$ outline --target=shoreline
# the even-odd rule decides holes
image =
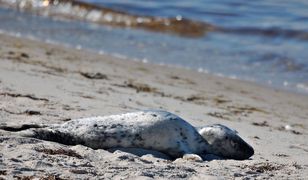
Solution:
[[[267,88],[272,90],[277,91],[294,94],[305,96],[308,96],[308,92],[307,92],[301,88],[293,89],[288,88],[285,86],[281,86],[269,84],[264,83],[251,80],[242,79],[237,77],[230,76],[218,73],[215,73],[203,71],[200,72],[198,69],[195,69],[183,66],[170,64],[159,64],[145,60],[134,58],[127,57],[127,56],[116,53],[112,53],[97,51],[98,50],[89,49],[85,48],[80,45],[73,46],[70,44],[64,44],[60,42],[52,41],[48,40],[44,40],[31,36],[23,36],[17,35],[14,33],[9,33],[5,31],[0,31],[0,35],[9,36],[11,36],[15,38],[20,38],[32,41],[35,41],[52,45],[57,46],[59,46],[70,49],[74,49],[80,51],[85,51],[88,53],[92,53],[97,55],[108,56],[121,60],[127,61],[131,61],[139,63],[148,64],[155,66],[164,67],[173,69],[177,69],[186,71],[190,71],[201,74],[205,74],[207,76],[214,76],[212,77],[227,79],[233,81],[233,80],[238,81],[249,84],[253,84],[260,87]]]
[[[49,124],[62,123],[71,119],[99,115],[107,115],[147,109],[163,109],[176,114],[196,126],[218,123],[226,125],[237,130],[241,136],[255,148],[255,155],[249,160],[242,161],[226,160],[216,160],[205,162],[189,162],[182,159],[172,162],[150,157],[136,157],[126,153],[117,151],[113,153],[102,150],[94,150],[81,146],[68,146],[40,140],[33,141],[28,138],[21,138],[0,129],[0,155],[3,160],[0,164],[0,177],[23,177],[27,176],[46,177],[50,175],[62,178],[136,178],[169,178],[174,179],[181,178],[233,178],[237,179],[254,178],[290,178],[301,179],[308,176],[307,172],[308,166],[302,154],[308,152],[307,136],[308,96],[269,88],[245,81],[228,79],[188,70],[119,59],[108,55],[95,54],[85,50],[78,50],[31,40],[0,34],[0,124],[5,125],[19,126],[23,124]],[[49,151],[37,152],[34,148],[43,148],[50,149],[68,149],[82,155],[82,159],[63,154],[48,154]],[[124,155],[129,158],[121,159]],[[20,167],[27,167],[27,171]],[[88,163],[91,165],[81,166]]]

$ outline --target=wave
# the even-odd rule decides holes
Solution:
[[[138,28],[143,29],[151,31],[168,33],[175,34],[180,36],[195,37],[200,37],[204,36],[207,32],[215,30],[215,26],[207,23],[186,19],[179,16],[172,18],[157,17],[145,16],[140,16],[96,5],[85,2],[72,0],[0,0],[0,5],[5,7],[14,8],[21,11],[25,11],[34,13],[40,15],[55,17],[63,19],[80,20],[94,23],[108,25],[117,27]]]
[[[131,28],[142,29],[155,32],[167,33],[180,36],[196,38],[205,36],[210,32],[225,33],[239,35],[250,35],[274,38],[280,37],[285,38],[290,38],[304,41],[308,41],[308,32],[301,30],[286,29],[271,27],[267,28],[249,27],[223,27],[204,22],[187,19],[179,15],[171,18],[163,17],[144,16],[132,14],[122,11],[116,10],[98,5],[76,0],[0,0],[0,6],[4,7],[13,8],[22,11],[30,12],[39,15],[48,16],[62,19],[77,20],[123,28]]]

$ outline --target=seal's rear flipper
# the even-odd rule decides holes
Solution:
[[[35,133],[34,133],[33,129],[37,129],[47,127],[46,125],[40,124],[22,124],[18,125],[0,125],[0,130],[2,130],[1,134],[4,135],[14,135],[26,137],[34,137]]]
[[[42,128],[47,127],[47,125],[39,124],[22,124],[20,125],[9,125],[11,126],[4,125],[0,125],[0,129],[7,131],[14,132],[22,131],[25,130],[33,128]]]
[[[35,137],[36,133],[34,130],[36,129],[40,129],[48,126],[41,124],[21,124],[19,125],[0,125],[0,130],[4,130],[1,132],[6,135],[13,135],[25,137]]]

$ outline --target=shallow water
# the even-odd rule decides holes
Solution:
[[[164,17],[180,19],[185,18],[195,21],[212,25],[215,29],[198,36],[190,37],[168,31],[151,32],[146,28],[121,28],[105,25],[99,25],[78,21],[61,21],[2,8],[0,10],[0,29],[6,32],[18,33],[25,36],[33,36],[40,39],[48,40],[108,53],[160,64],[166,64],[184,67],[223,76],[254,81],[294,91],[308,93],[308,45],[308,2],[297,0],[292,1],[278,0],[263,0],[255,1],[233,0],[202,0],[188,1],[180,0],[174,1],[108,0],[87,0],[87,2],[134,14],[140,17]]]

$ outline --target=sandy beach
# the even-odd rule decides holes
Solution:
[[[283,91],[257,85],[253,83],[213,76],[188,70],[126,60],[82,50],[73,49],[58,45],[53,45],[31,40],[0,34],[0,125],[13,127],[10,131],[0,130],[0,179],[139,179],[264,179],[304,179],[308,177],[308,144],[307,140],[308,116],[308,96]],[[255,155],[245,161],[227,160],[217,160],[198,162],[180,159],[173,161],[153,157],[149,155],[139,156],[120,151],[111,152],[104,150],[95,150],[81,145],[69,146],[53,142],[17,136],[10,132],[24,129],[26,124],[52,124],[63,123],[76,118],[102,115],[108,115],[147,109],[162,109],[176,114],[196,126],[220,123],[237,130],[242,138],[252,145],[255,150]]]

